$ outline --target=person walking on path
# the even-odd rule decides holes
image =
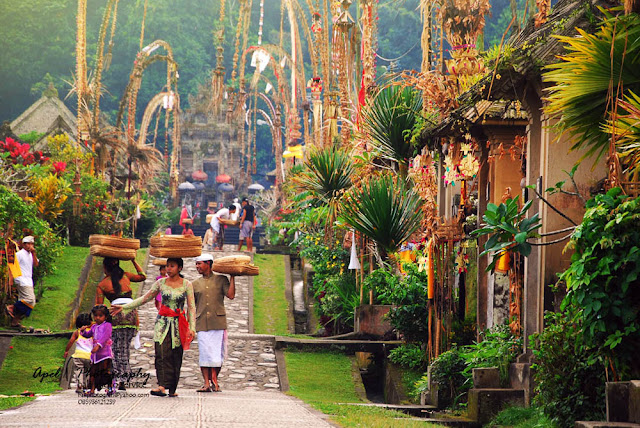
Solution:
[[[154,283],[149,291],[143,296],[123,306],[112,305],[112,312],[115,316],[122,311],[125,315],[134,309],[150,301],[154,300],[159,292],[162,296],[162,303],[156,321],[154,331],[155,353],[155,367],[159,388],[151,390],[151,394],[157,396],[166,396],[166,389],[168,389],[170,397],[177,397],[176,391],[179,380],[182,363],[183,351],[188,350],[195,334],[195,303],[192,283],[182,277],[180,273],[183,267],[183,260],[179,258],[167,258],[167,270],[168,278],[162,278]],[[187,317],[182,309],[187,304]]]
[[[103,266],[105,277],[97,286],[95,305],[103,305],[105,296],[112,305],[123,305],[132,301],[132,293],[131,282],[144,282],[146,277],[141,266],[134,259],[132,262],[137,274],[126,272],[121,268],[117,259],[105,257],[103,261]],[[131,341],[137,335],[139,326],[138,312],[134,310],[125,316],[121,314],[113,316],[113,350],[114,356],[113,365],[115,377],[119,390],[126,390],[125,381],[131,371],[129,362]],[[139,349],[139,340],[136,340],[135,346]]]
[[[196,327],[199,350],[199,364],[204,380],[204,384],[197,392],[221,392],[217,379],[226,355],[227,347],[227,326],[226,313],[224,305],[224,298],[235,299],[235,276],[228,278],[224,275],[214,274],[212,270],[213,258],[211,254],[204,254],[196,258],[196,268],[201,277],[194,281],[193,285],[196,308]]]
[[[25,236],[22,241],[22,249],[17,252],[15,256],[17,258],[21,273],[20,276],[14,277],[14,283],[16,287],[18,295],[17,301],[12,305],[5,306],[5,311],[12,318],[11,325],[13,327],[24,328],[20,322],[24,317],[28,317],[35,306],[36,300],[34,289],[33,274],[33,268],[39,266],[39,261],[36,255],[35,244],[35,240],[33,236]]]
[[[83,326],[80,330],[80,335],[86,338],[93,337],[93,348],[91,349],[90,388],[91,386],[90,394],[93,395],[96,389],[100,390],[104,386],[107,392],[112,392],[113,372],[113,367],[112,363],[113,355],[111,344],[112,326],[109,311],[104,305],[95,305],[91,312],[95,322],[90,326]]]
[[[236,250],[241,251],[244,239],[246,239],[247,251],[252,252],[253,248],[253,242],[252,240],[253,232],[257,223],[257,218],[255,214],[255,208],[251,205],[246,197],[242,199],[242,205],[243,209],[239,227],[240,231],[238,249]]]
[[[68,359],[71,348],[74,347],[74,351],[71,357],[73,367],[69,372],[69,376],[65,377],[64,370],[61,379],[61,388],[67,389],[72,378],[76,378],[76,392],[81,392],[90,386],[86,376],[90,373],[91,361],[91,352],[93,348],[93,339],[85,337],[80,334],[83,327],[90,327],[92,323],[91,315],[88,313],[81,313],[76,318],[75,322],[76,328],[68,342],[64,354],[64,358]]]
[[[228,208],[223,208],[218,211],[214,214],[210,224],[213,231],[213,243],[214,249],[222,250],[224,242],[224,230],[223,226],[220,222],[221,218],[227,220],[235,213],[236,209],[235,205],[231,204]]]

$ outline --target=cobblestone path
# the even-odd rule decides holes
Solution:
[[[234,300],[224,299],[228,323],[229,345],[228,354],[219,377],[220,389],[225,390],[251,390],[278,391],[280,386],[276,366],[277,368],[272,336],[250,334],[249,317],[250,277],[240,276],[236,278],[236,296]],[[142,346],[137,350],[132,348],[130,362],[133,371],[139,368],[155,377],[154,360],[153,328],[157,313],[155,306],[151,302],[139,308],[141,338]],[[197,340],[193,340],[190,350],[184,352],[180,383],[178,389],[196,389],[202,385],[202,378],[198,364],[198,347]],[[193,258],[185,258],[182,272],[186,279],[193,281],[199,277]],[[146,292],[153,284],[159,268],[153,264],[150,256],[147,270],[148,278],[143,285],[142,293]],[[212,252],[214,258],[243,253],[234,252],[228,244],[223,251]]]
[[[142,348],[130,351],[132,370],[140,369],[153,375],[151,384],[143,388],[129,388],[113,397],[79,397],[72,389],[46,396],[40,396],[34,401],[12,410],[0,411],[0,427],[93,427],[98,426],[121,427],[206,427],[210,426],[241,427],[330,427],[327,417],[294,398],[280,392],[272,337],[250,334],[250,280],[246,277],[236,277],[236,298],[232,301],[226,299],[229,339],[229,352],[220,375],[221,393],[198,393],[194,390],[203,384],[198,364],[198,348],[195,340],[190,350],[185,352],[177,398],[149,396],[149,390],[156,385],[154,365],[152,331],[157,312],[151,301],[140,309]],[[192,281],[198,277],[193,259],[185,259],[184,276]],[[150,279],[143,286],[143,291],[149,289],[159,269],[150,262],[147,272]],[[228,251],[213,253],[215,258],[234,253],[231,247]]]

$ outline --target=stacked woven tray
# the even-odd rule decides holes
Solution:
[[[221,218],[220,217],[219,221],[221,224],[235,226],[239,225],[239,221],[238,220],[234,220]]]
[[[165,258],[157,258],[152,261],[152,263],[153,265],[158,266],[166,266],[167,262],[167,259]]]
[[[218,258],[213,261],[212,270],[219,273],[227,274],[237,276],[254,276],[259,275],[259,268],[251,263],[251,256],[235,255],[233,256],[229,256]]]
[[[136,257],[136,252],[140,247],[140,242],[138,239],[124,238],[106,235],[90,235],[89,239],[90,251],[91,255],[95,256],[108,257],[123,260],[134,260]]]
[[[179,258],[196,257],[201,255],[202,247],[202,240],[200,237],[191,235],[158,235],[150,238],[150,255],[163,258]]]

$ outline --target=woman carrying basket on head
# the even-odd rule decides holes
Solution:
[[[137,274],[126,272],[119,266],[119,260],[105,256],[103,263],[105,277],[98,285],[96,296],[95,305],[103,305],[105,296],[112,305],[122,305],[132,301],[132,293],[131,282],[145,282],[146,277],[140,265],[134,259],[132,262]],[[139,323],[137,311],[133,311],[125,316],[121,314],[113,317],[112,323],[113,329],[112,336],[113,344],[112,348],[114,356],[113,362],[116,381],[120,390],[125,390],[125,381],[131,371],[129,362],[131,341],[138,334]],[[138,339],[135,347],[140,347]]]
[[[183,350],[188,350],[195,333],[195,303],[192,283],[183,278],[180,273],[183,267],[183,262],[181,258],[168,258],[166,264],[168,277],[157,280],[145,295],[123,306],[117,305],[112,305],[112,314],[118,315],[121,311],[125,314],[147,302],[154,300],[159,292],[162,296],[162,304],[159,311],[154,330],[155,354],[155,365],[159,388],[151,390],[151,394],[157,396],[166,396],[167,388],[170,397],[175,397],[182,363]],[[186,316],[183,308],[186,302],[187,307]]]

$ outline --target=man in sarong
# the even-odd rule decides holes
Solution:
[[[204,380],[204,385],[196,392],[221,392],[217,379],[226,355],[227,347],[227,323],[224,302],[225,297],[235,299],[235,285],[234,276],[229,277],[212,273],[213,258],[211,254],[203,254],[196,258],[196,268],[202,276],[193,282],[194,293],[196,308],[196,328],[199,352],[199,364]]]
[[[11,327],[25,328],[20,323],[21,319],[29,316],[36,303],[36,298],[34,290],[33,273],[33,269],[39,265],[39,261],[36,255],[35,240],[33,236],[25,236],[22,241],[22,249],[15,254],[15,258],[19,264],[20,275],[13,278],[18,294],[18,300],[12,305],[6,306],[5,311],[11,318]]]

